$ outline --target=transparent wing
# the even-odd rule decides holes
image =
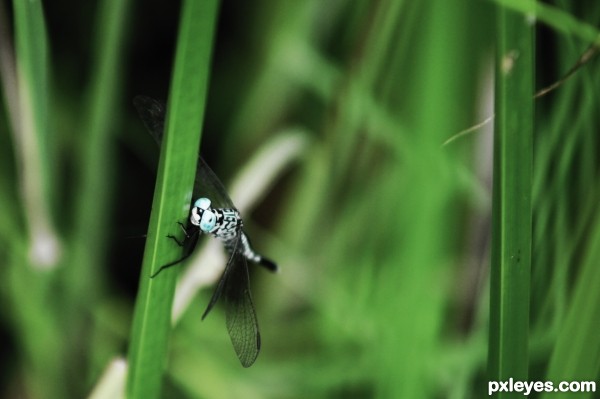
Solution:
[[[226,190],[220,180],[204,160],[201,156],[199,155],[197,172],[195,179],[193,195],[194,199],[202,197],[209,198],[212,202],[211,206],[214,208],[236,209]]]
[[[244,367],[249,367],[254,363],[259,353],[261,344],[258,323],[250,291],[248,270],[246,260],[239,249],[232,257],[234,265],[228,277],[228,281],[224,288],[224,297],[226,309],[226,324],[232,343],[240,361]]]
[[[160,146],[162,140],[164,129],[164,125],[166,113],[166,108],[164,103],[146,96],[136,96],[133,101],[139,115],[148,131],[158,144]]]
[[[223,185],[219,179],[212,170],[201,157],[199,157],[195,179],[193,194],[194,202],[197,198],[204,197],[210,199],[214,208],[227,208],[236,209]],[[146,96],[136,96],[133,102],[145,126],[160,147],[162,141],[166,112],[166,107],[164,103]]]
[[[261,342],[257,318],[250,291],[248,270],[246,259],[241,252],[241,234],[238,234],[233,251],[224,272],[202,317],[204,319],[222,295],[226,310],[226,324],[232,344],[241,363],[245,367],[251,366],[255,361],[260,350]]]

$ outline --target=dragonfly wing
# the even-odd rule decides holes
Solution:
[[[214,208],[235,208],[225,188],[219,179],[203,159],[199,157],[193,193],[194,200],[203,197],[210,199]],[[160,146],[163,137],[166,113],[166,107],[164,103],[146,96],[139,96],[135,97],[133,102],[145,126],[152,136]]]
[[[240,361],[244,367],[248,367],[252,365],[256,359],[260,350],[260,336],[257,318],[250,291],[248,269],[245,257],[243,256],[238,238],[237,248],[232,255],[232,265],[227,277],[227,282],[224,288],[224,297],[226,308],[226,324],[232,343]]]
[[[139,95],[134,98],[133,102],[146,128],[158,144],[160,146],[163,137],[166,109],[165,104],[160,101],[144,96]]]
[[[228,195],[226,190],[220,180],[204,160],[202,157],[199,157],[197,170],[194,187],[193,195],[195,199],[202,197],[210,199],[212,208],[222,208],[235,209],[235,207]]]
[[[238,235],[234,249],[219,283],[204,314],[203,319],[207,315],[222,295],[226,310],[226,324],[233,347],[242,365],[247,368],[254,363],[260,350],[261,342],[257,318],[250,291],[248,269],[246,260],[241,251],[241,235]]]

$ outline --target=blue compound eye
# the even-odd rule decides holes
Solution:
[[[206,210],[205,210],[202,215],[199,225],[200,228],[203,232],[208,233],[212,231],[215,227],[216,223],[216,216],[213,212]]]
[[[194,206],[199,208],[205,210],[209,209],[211,205],[211,201],[207,198],[200,198],[195,201]]]

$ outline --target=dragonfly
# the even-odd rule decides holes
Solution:
[[[221,299],[225,306],[227,328],[233,347],[243,367],[249,367],[254,363],[260,351],[261,341],[256,313],[249,285],[248,262],[261,265],[274,273],[279,268],[273,261],[261,255],[254,250],[243,228],[243,221],[221,182],[201,156],[199,156],[193,192],[194,203],[186,224],[178,222],[184,233],[182,241],[173,235],[166,236],[184,248],[182,257],[162,266],[150,277],[154,278],[165,269],[179,264],[192,254],[201,234],[211,235],[221,241],[229,258],[223,273],[202,316],[202,321]],[[136,96],[133,102],[145,126],[160,147],[163,136],[166,110],[164,103],[146,96]]]

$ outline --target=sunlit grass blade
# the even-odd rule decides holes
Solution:
[[[533,104],[534,52],[534,40],[533,25],[523,15],[499,7],[498,18],[495,114],[493,213],[492,222],[492,240],[489,363],[489,380],[506,380],[510,378],[526,381],[528,374],[528,355],[532,221],[531,188],[532,184],[534,108]]]
[[[16,54],[16,70],[18,86],[18,99],[10,99],[18,102],[18,120],[14,125],[14,140],[20,168],[21,192],[30,238],[29,258],[33,267],[53,268],[59,260],[60,246],[53,224],[50,212],[54,197],[52,182],[53,141],[49,135],[48,120],[49,85],[48,80],[49,69],[47,36],[41,1],[14,1]]]
[[[16,76],[5,76],[5,81],[16,82],[16,90],[6,87],[6,98],[13,112],[12,129],[20,201],[19,206],[25,225],[10,233],[6,280],[11,293],[10,299],[16,305],[10,307],[10,315],[16,327],[13,332],[18,339],[23,361],[22,371],[27,393],[33,397],[65,397],[67,388],[59,382],[63,379],[65,368],[60,360],[65,350],[60,334],[60,321],[56,318],[55,307],[48,303],[49,294],[52,290],[53,274],[48,272],[59,264],[61,249],[51,215],[57,189],[54,183],[53,153],[54,145],[48,126],[49,83],[48,40],[41,1],[14,1],[15,55],[14,63]],[[27,232],[28,237],[24,239],[23,232]],[[54,344],[48,346],[46,339]]]
[[[131,337],[129,357],[129,372],[127,386],[128,399],[161,397],[162,375],[165,365],[175,279],[176,268],[170,268],[151,280],[151,275],[163,265],[182,255],[175,244],[165,236],[180,231],[176,223],[184,220],[188,213],[196,167],[210,66],[210,59],[217,13],[217,0],[205,1],[185,0],[182,8],[176,55],[169,99],[166,132],[161,148],[161,156],[154,198],[154,204],[149,226]]]

